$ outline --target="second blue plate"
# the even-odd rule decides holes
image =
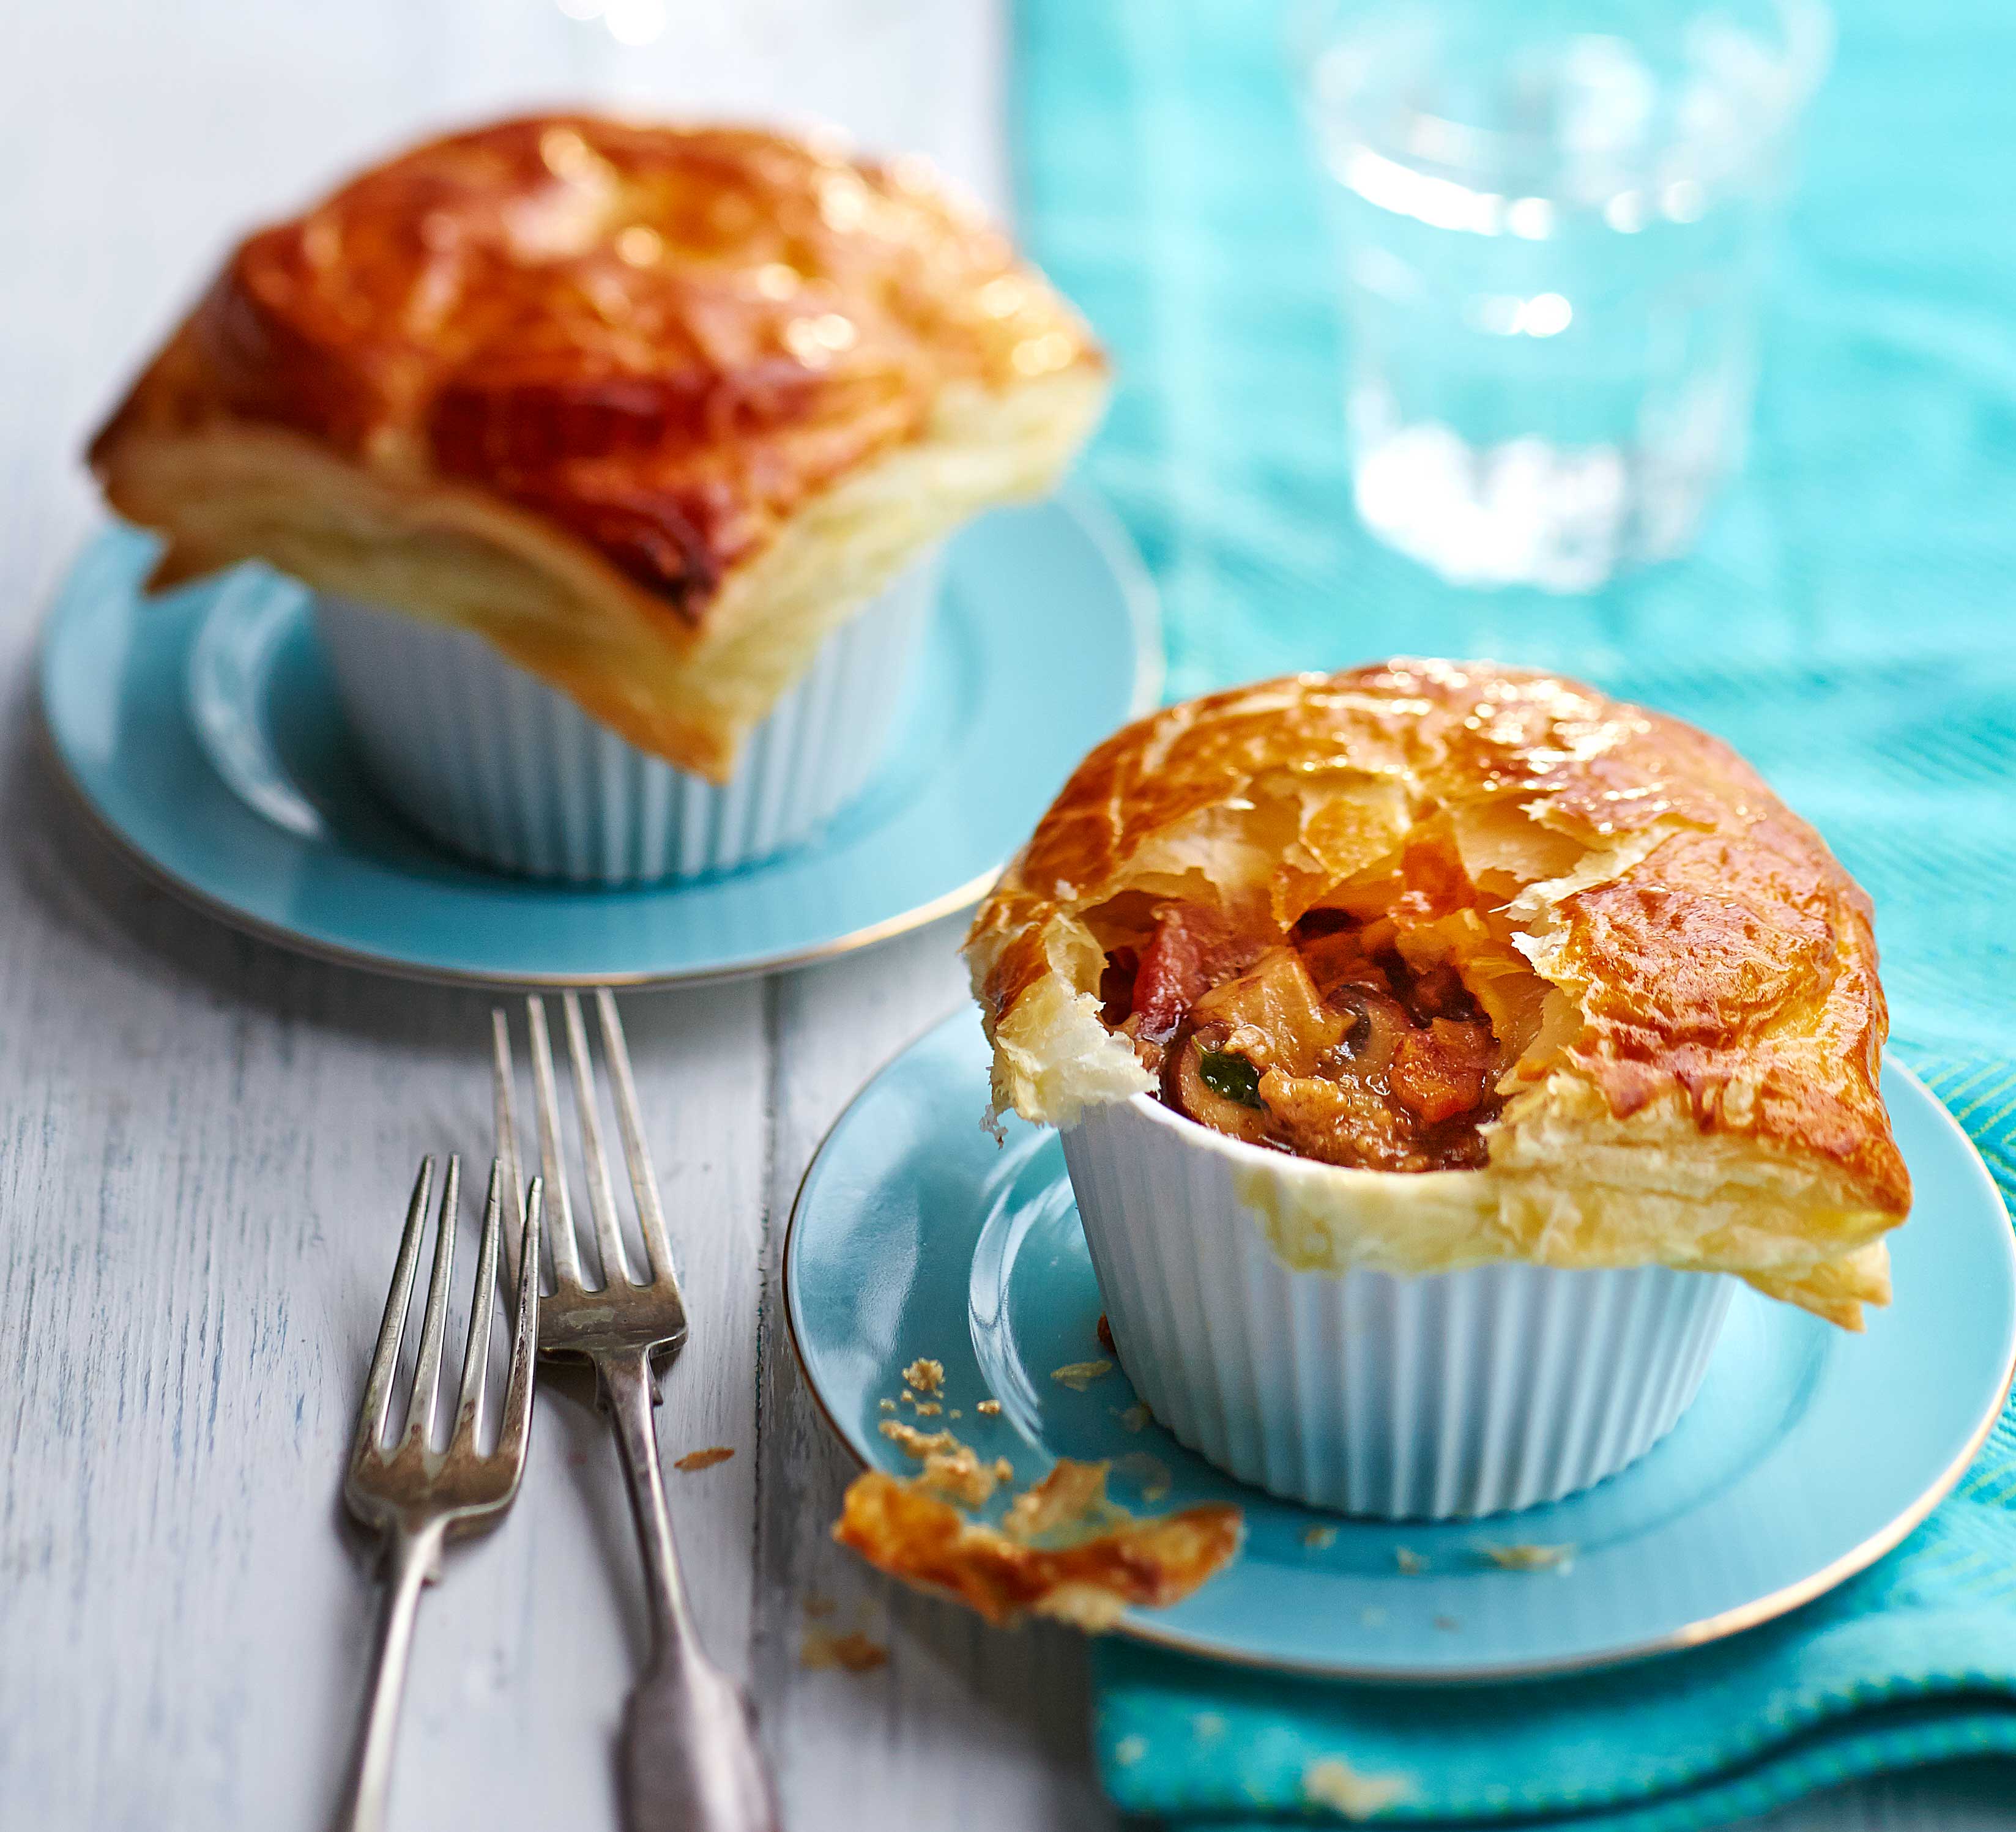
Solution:
[[[841,1118],[805,1179],[786,1243],[787,1314],[812,1387],[840,1435],[862,1460],[905,1474],[914,1467],[879,1430],[913,1359],[941,1359],[954,1430],[987,1456],[1008,1456],[1026,1484],[1061,1456],[1111,1461],[1117,1499],[1157,1509],[1232,1499],[1245,1510],[1246,1548],[1232,1567],[1173,1608],[1128,1612],[1121,1627],[1136,1637],[1222,1659],[1367,1680],[1460,1681],[1572,1671],[1707,1641],[1781,1614],[1855,1573],[1897,1542],[1956,1482],[2002,1408],[2016,1353],[2016,1247],[1996,1190],[1967,1136],[1919,1082],[1892,1064],[1883,1088],[1916,1192],[1913,1219],[1891,1239],[1896,1298],[1858,1337],[1744,1290],[1698,1397],[1675,1431],[1640,1462],[1589,1492],[1553,1505],[1474,1522],[1399,1524],[1327,1516],[1233,1482],[1129,1410],[1136,1396],[1118,1370],[1073,1391],[1053,1370],[1099,1359],[1099,1294],[1055,1134],[1009,1119],[1003,1149],[981,1132],[988,1061],[976,1017],[959,1013],[890,1064]],[[1572,1547],[1565,1568],[1503,1570],[1489,1553],[1519,1545]],[[998,1417],[974,1410],[991,1394]]]
[[[266,570],[249,567],[150,601],[141,590],[154,544],[131,528],[110,531],[85,551],[52,609],[44,635],[41,684],[45,722],[61,769],[116,843],[167,885],[233,924],[312,954],[422,977],[488,983],[646,984],[720,977],[823,959],[896,934],[975,901],[1087,749],[1156,699],[1161,674],[1154,590],[1124,534],[1096,505],[1062,500],[986,516],[951,542],[945,591],[887,759],[866,793],[813,841],[764,865],[698,880],[620,891],[545,883],[494,873],[450,855],[395,815],[366,783],[316,642],[304,588]]]

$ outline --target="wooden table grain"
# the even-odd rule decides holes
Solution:
[[[83,434],[236,231],[420,128],[566,99],[839,121],[870,144],[919,147],[1000,203],[1003,22],[994,0],[614,0],[607,20],[578,20],[547,0],[46,1],[12,7],[0,77],[0,1825],[46,1832],[293,1832],[327,1819],[365,1676],[375,1589],[363,1549],[342,1527],[338,1471],[413,1164],[424,1151],[488,1152],[487,1000],[319,965],[228,932],[148,885],[92,836],[39,757],[28,676],[40,608],[99,514],[75,455]],[[797,1832],[1110,1827],[1089,1769],[1082,1647],[1058,1630],[1002,1634],[873,1578],[827,1538],[850,1466],[808,1402],[782,1328],[777,1251],[794,1187],[825,1128],[874,1067],[963,996],[951,923],[824,969],[627,1001],[639,1080],[687,1276],[693,1344],[668,1383],[658,1428],[668,1454],[725,1445],[732,1459],[674,1481],[673,1502],[700,1619],[715,1654],[751,1682]],[[641,1604],[614,1448],[592,1413],[552,1392],[542,1402],[524,1494],[503,1531],[457,1553],[424,1608],[393,1804],[398,1827],[612,1825],[610,1737],[640,1644]],[[1960,1770],[1812,1802],[1777,1828],[2016,1827],[1995,1774]],[[889,1648],[887,1665],[858,1675],[801,1665],[808,1598]]]

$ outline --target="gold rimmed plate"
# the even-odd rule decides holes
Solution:
[[[913,1467],[879,1429],[910,1361],[927,1356],[945,1362],[944,1422],[987,1456],[1007,1456],[1026,1481],[1061,1456],[1111,1461],[1116,1498],[1151,1510],[1229,1499],[1245,1509],[1246,1548],[1233,1567],[1174,1608],[1127,1614],[1123,1632],[1206,1657],[1366,1681],[1427,1683],[1508,1679],[1586,1669],[1705,1643],[1784,1614],[1875,1561],[1928,1513],[1962,1474],[2001,1411],[2016,1362],[2016,1251],[2003,1204],[1971,1142],[1920,1082],[1892,1064],[1883,1086],[1917,1193],[1913,1219],[1892,1239],[1896,1299],[1858,1337],[1743,1290],[1697,1398],[1676,1430],[1641,1461],[1589,1492],[1553,1505],[1474,1522],[1395,1524],[1325,1515],[1222,1477],[1133,1410],[1135,1396],[1119,1369],[1075,1387],[1054,1371],[1108,1358],[1096,1336],[1100,1300],[1055,1135],[1010,1121],[999,1148],[977,1125],[987,1100],[988,1057],[975,1017],[961,1013],[923,1038],[877,1076],[837,1123],[804,1180],[786,1241],[787,1316],[811,1386],[836,1431],[862,1460],[902,1474]],[[1530,1546],[1558,1552],[1542,1569],[1505,1569],[1493,1555]]]

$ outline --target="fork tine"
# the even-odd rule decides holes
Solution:
[[[676,1278],[655,1172],[647,1147],[625,1034],[613,992],[603,987],[596,994],[604,1054],[615,1089],[617,1108],[628,1175],[636,1204],[653,1282]]]
[[[538,1111],[542,1179],[554,1213],[547,1229],[558,1289],[581,1288],[582,1282],[576,1237],[562,1154],[560,1121],[549,1038],[542,999],[535,995],[527,999],[535,1099]]]
[[[458,1214],[459,1169],[459,1154],[449,1155],[438,1222],[435,1252],[423,1319],[423,1331],[405,1427],[406,1439],[430,1442],[437,1399]]]
[[[493,1159],[487,1196],[456,1413],[450,1447],[472,1448],[474,1445],[486,1381],[502,1229],[503,1166],[502,1159]]]
[[[514,1291],[518,1283],[520,1244],[525,1213],[525,1193],[519,1152],[513,1102],[514,1069],[507,1013],[501,1007],[492,1010],[493,1086],[496,1154],[505,1166],[505,1193],[509,1204],[509,1221],[504,1238],[507,1286]]]
[[[502,1411],[497,1455],[515,1462],[522,1460],[532,1407],[534,1369],[537,1350],[539,1290],[538,1272],[543,1202],[543,1180],[535,1178],[531,1186],[525,1215],[525,1247],[517,1293],[516,1321],[506,1390]]]
[[[359,1413],[354,1454],[358,1457],[382,1445],[396,1368],[429,1203],[435,1160],[430,1155],[423,1157],[409,1201],[408,1215]]]
[[[598,1100],[578,995],[570,991],[563,995],[563,1010],[574,1085],[578,1125],[581,1141],[590,1206],[606,1286],[632,1282],[621,1237],[602,1137]]]

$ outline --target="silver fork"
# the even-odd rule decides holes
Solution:
[[[497,1445],[481,1452],[476,1438],[486,1384],[499,1245],[504,1165],[492,1163],[454,1427],[444,1450],[432,1447],[459,1199],[459,1159],[449,1157],[412,1392],[398,1442],[388,1451],[383,1440],[416,1266],[426,1226],[434,1164],[431,1155],[423,1161],[415,1186],[356,1427],[343,1492],[352,1514],[385,1536],[387,1585],[372,1688],[350,1788],[337,1823],[347,1832],[375,1832],[383,1823],[398,1721],[420,1592],[438,1577],[445,1539],[491,1526],[515,1496],[523,1471],[533,1396],[533,1359],[539,1323],[537,1279],[518,1278],[511,1355]],[[535,1249],[524,1263],[536,1268],[543,1186],[535,1180],[524,1213],[525,1237]]]
[[[578,996],[569,992],[562,1001],[584,1174],[601,1274],[597,1284],[586,1282],[574,1226],[544,1002],[535,996],[526,1003],[542,1172],[555,1218],[548,1234],[556,1283],[541,1312],[538,1342],[542,1354],[587,1359],[596,1370],[599,1401],[613,1418],[642,1549],[653,1632],[651,1656],[626,1705],[620,1758],[625,1819],[632,1832],[776,1832],[778,1811],[758,1746],[751,1701],[702,1649],[680,1574],[652,1418],[661,1370],[684,1347],[688,1326],[639,1109],[628,1049],[613,995],[605,988],[596,994],[601,1035],[646,1264],[641,1280],[630,1268],[603,1147],[595,1078]],[[502,1010],[493,1013],[494,1072],[499,1152],[516,1185],[519,1174],[509,1022]]]

